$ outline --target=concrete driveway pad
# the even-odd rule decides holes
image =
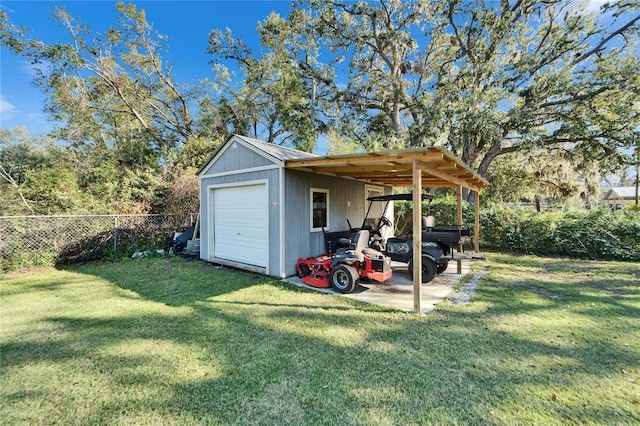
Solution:
[[[368,303],[375,304],[413,313],[413,304],[414,300],[412,279],[408,273],[406,264],[392,262],[393,277],[384,283],[361,283],[352,294],[342,294],[334,291],[330,288],[322,289],[307,286],[295,275],[284,280],[302,287],[326,293],[334,294]],[[462,277],[469,273],[473,260],[466,259],[462,261],[462,274],[457,274],[455,262],[451,262],[449,268],[443,273],[436,276],[431,282],[422,285],[422,313],[426,313],[434,309],[437,304],[451,293],[454,285],[459,282]]]

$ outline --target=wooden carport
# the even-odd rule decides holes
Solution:
[[[467,166],[457,157],[443,147],[430,147],[410,149],[296,159],[286,161],[285,168],[299,169],[346,178],[398,187],[411,187],[413,191],[413,206],[421,205],[421,195],[423,187],[435,188],[442,187],[455,187],[457,191],[457,223],[462,224],[462,192],[464,188],[474,192],[475,215],[474,252],[479,253],[479,189],[487,186],[488,182]],[[413,249],[414,312],[422,313],[421,276],[422,266],[421,251],[422,243],[421,224],[421,209],[413,208]]]

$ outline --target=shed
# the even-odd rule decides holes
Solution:
[[[325,250],[323,231],[329,232],[349,230],[349,223],[359,225],[364,219],[367,197],[392,193],[392,187],[299,169],[287,168],[287,161],[319,158],[311,154],[242,136],[234,135],[214,153],[213,157],[199,171],[201,197],[200,210],[200,257],[205,260],[281,278],[295,274],[295,266],[298,258],[319,254]]]
[[[394,186],[413,186],[415,172],[420,174],[418,193],[425,187],[457,187],[460,199],[462,186],[476,191],[487,182],[444,148],[436,147],[332,156],[319,156],[241,136],[235,135],[228,139],[199,171],[201,198],[200,257],[205,260],[282,278],[294,275],[297,258],[316,255],[325,251],[323,232],[343,231],[361,224],[365,216],[368,196],[391,194]],[[461,223],[461,206],[458,207],[459,223]],[[392,220],[392,212],[385,213]]]

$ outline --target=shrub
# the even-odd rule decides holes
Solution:
[[[501,205],[481,209],[479,216],[481,230],[480,235],[480,246],[485,250],[509,251],[546,256],[561,256],[608,260],[640,261],[640,213],[630,210],[624,215],[615,215],[605,209],[586,211],[573,209],[543,212],[520,208],[512,208]],[[436,224],[456,224],[456,206],[455,199],[445,197],[441,200],[433,200],[431,207],[431,214],[436,217]],[[407,231],[410,227],[412,211],[410,203],[396,203],[396,226],[407,223]],[[472,230],[474,226],[474,211],[465,204],[463,208],[463,223]]]
[[[10,271],[14,271],[26,268],[45,266],[50,266],[54,265],[55,259],[55,254],[45,251],[26,251],[19,248],[15,248],[5,253],[0,258],[0,272]]]
[[[608,260],[640,260],[640,221],[627,216],[617,216],[604,209],[589,211],[570,210],[562,211],[538,212],[526,209],[512,209],[504,207],[494,207],[480,213],[481,230],[481,245],[486,249],[506,250],[539,255],[556,255],[572,257]]]

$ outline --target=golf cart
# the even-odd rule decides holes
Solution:
[[[296,270],[303,283],[318,288],[332,288],[341,293],[352,293],[361,279],[382,282],[392,277],[391,260],[378,251],[369,247],[370,234],[368,230],[359,230],[351,241],[348,237],[349,231],[338,233],[327,233],[323,231],[328,254],[323,254],[317,257],[299,258],[296,266]]]
[[[453,247],[462,246],[470,241],[470,231],[461,225],[447,226],[440,225],[436,226],[434,217],[430,215],[430,204],[434,196],[423,194],[421,199],[428,202],[428,216],[422,216],[422,282],[426,283],[431,281],[436,275],[443,272],[447,269],[449,260],[453,259],[454,253]],[[410,194],[398,194],[368,197],[369,207],[361,228],[371,228],[371,235],[370,246],[383,253],[394,261],[408,264],[408,272],[412,276],[413,244],[413,236],[412,232],[398,236],[392,237],[385,240],[382,236],[381,229],[386,226],[393,226],[388,218],[383,215],[377,219],[369,217],[372,205],[378,202],[386,202],[383,212],[387,210],[388,204],[392,201],[411,201],[414,197]]]

